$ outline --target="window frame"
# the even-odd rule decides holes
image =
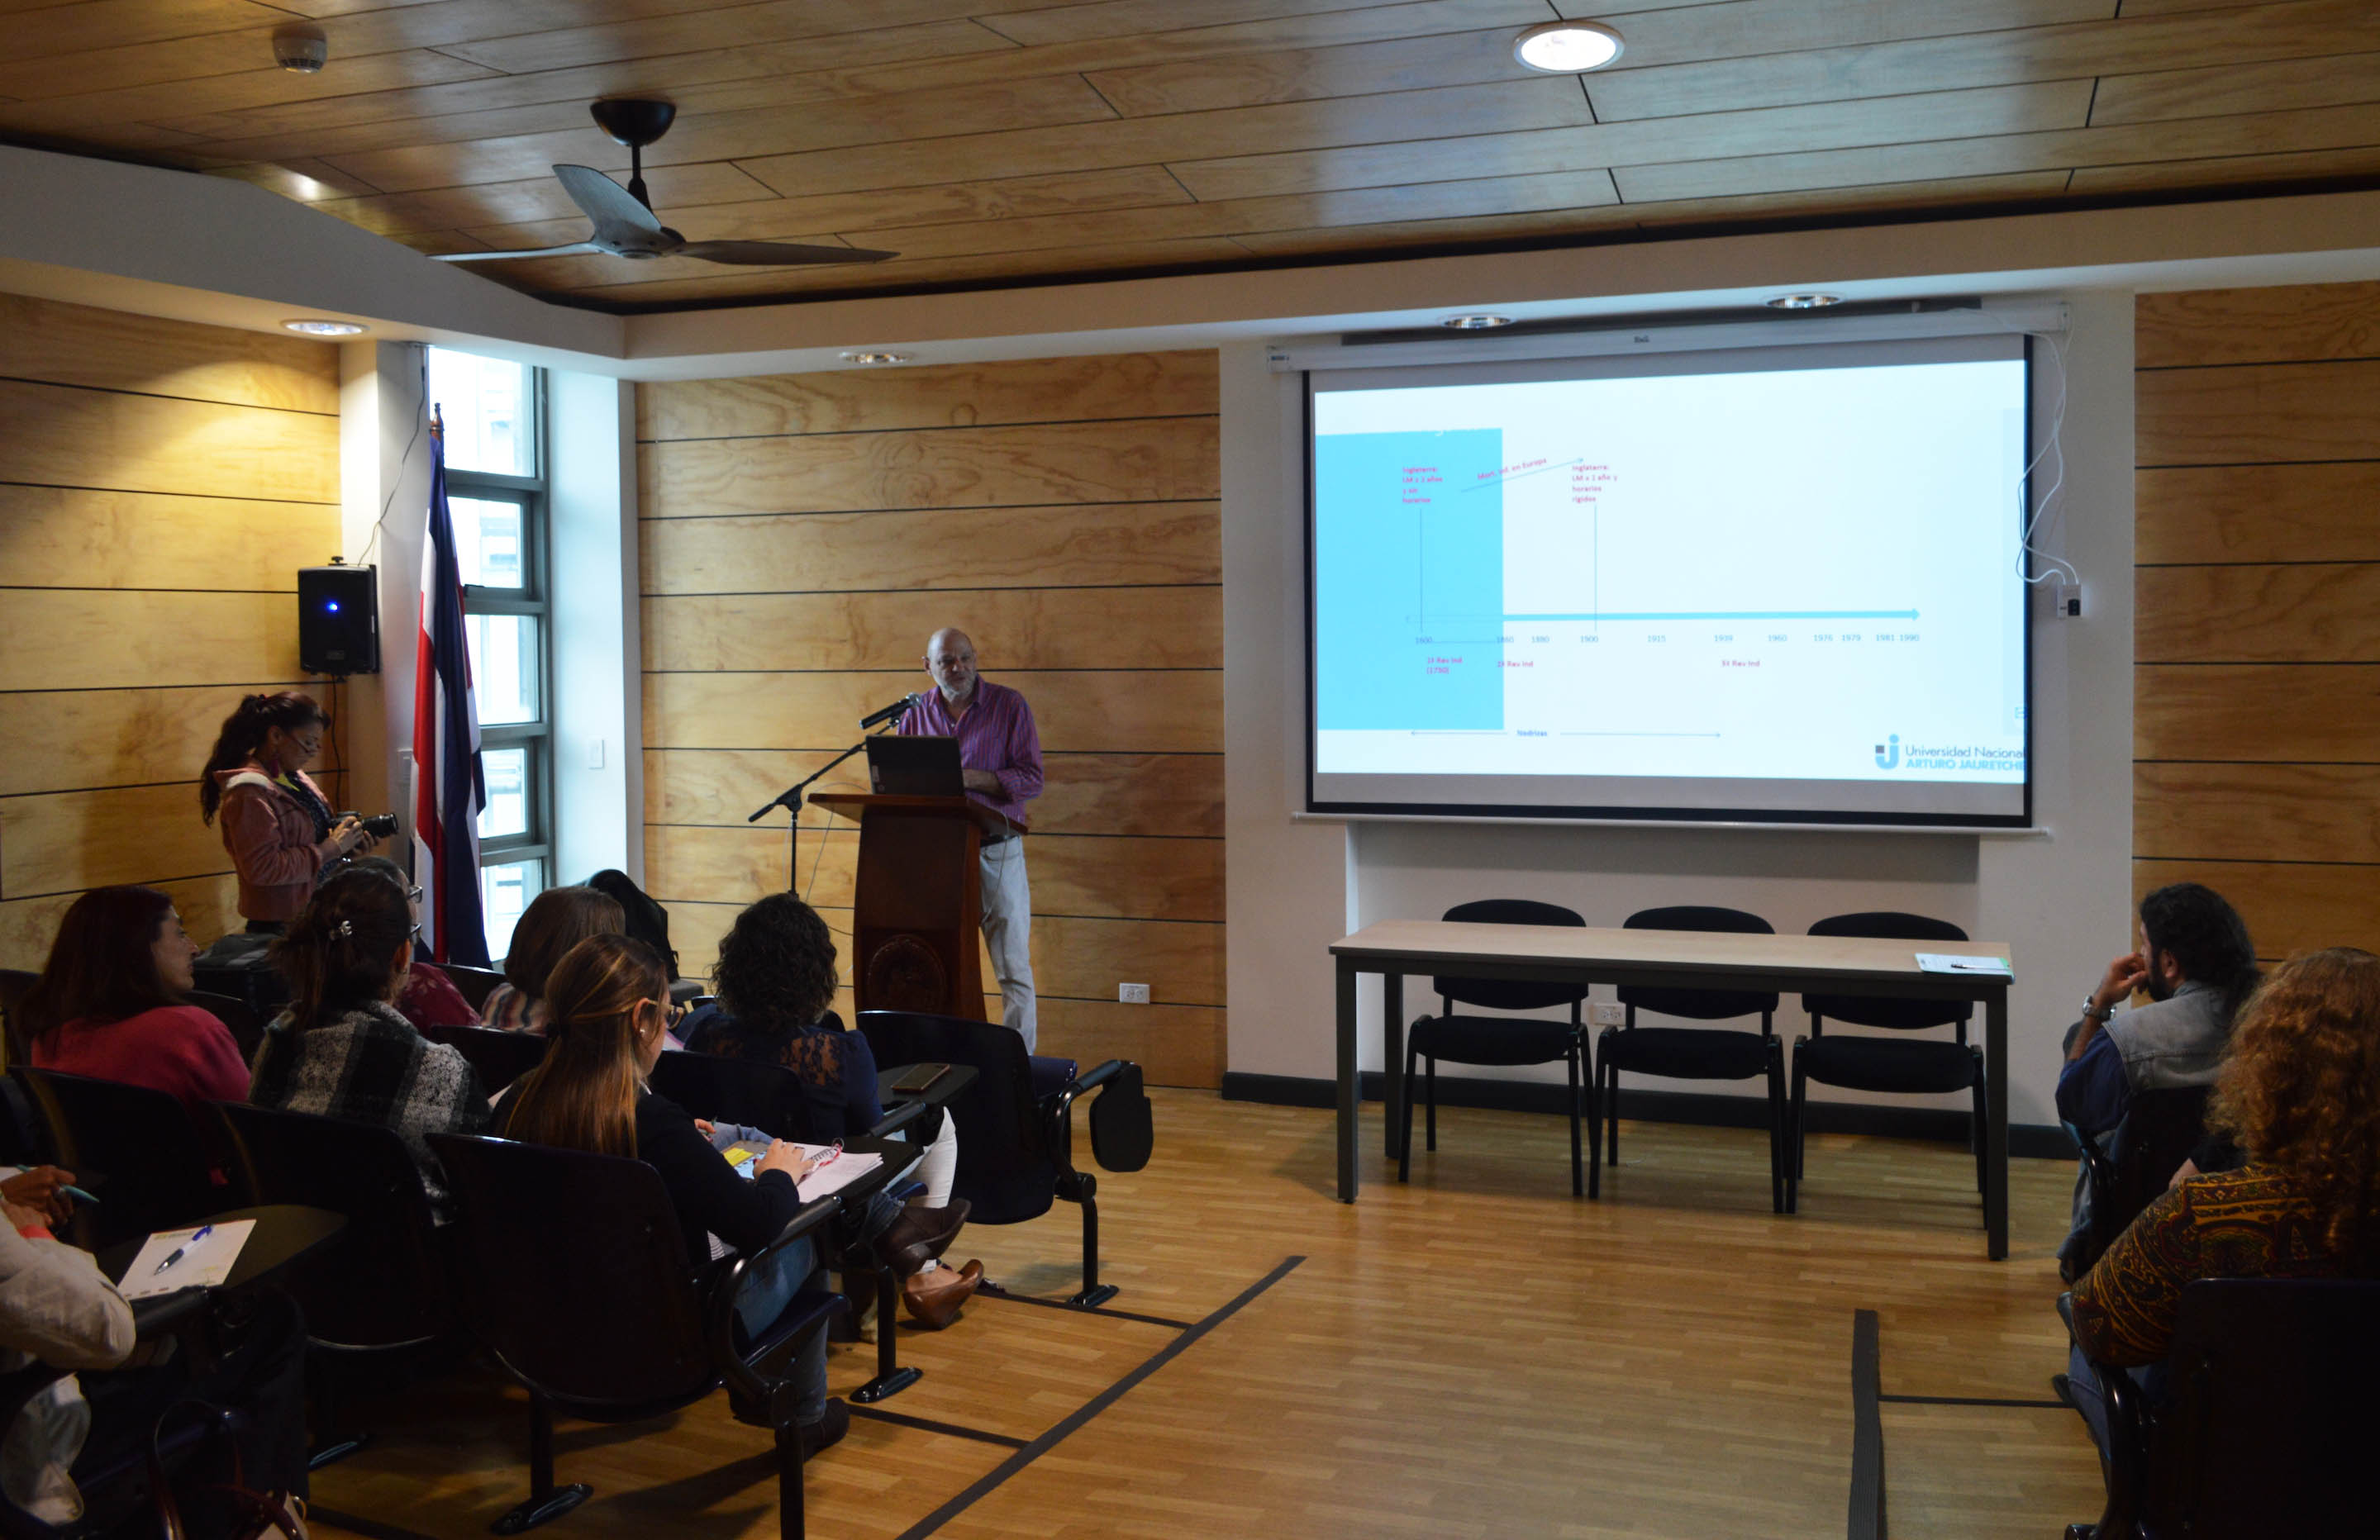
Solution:
[[[525,365],[528,385],[522,416],[532,437],[532,476],[445,467],[446,491],[450,503],[457,498],[512,503],[521,508],[522,584],[516,588],[464,583],[463,607],[466,617],[506,615],[530,616],[534,621],[536,710],[530,721],[480,725],[480,751],[527,749],[525,832],[480,839],[480,867],[536,863],[536,881],[531,896],[555,885],[553,825],[553,706],[554,661],[550,551],[550,422],[547,370]]]

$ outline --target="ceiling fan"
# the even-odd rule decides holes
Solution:
[[[742,240],[689,241],[678,232],[662,224],[652,210],[641,170],[641,149],[661,139],[674,121],[675,106],[666,102],[624,99],[595,102],[589,110],[599,127],[616,142],[632,151],[632,176],[625,188],[594,168],[559,164],[551,168],[567,194],[594,224],[590,236],[583,241],[542,249],[437,254],[436,261],[463,261],[603,254],[636,260],[679,256],[739,266],[807,265],[882,261],[898,253],[844,247]]]

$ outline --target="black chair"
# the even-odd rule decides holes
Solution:
[[[212,1178],[213,1161],[199,1131],[176,1097],[154,1089],[19,1065],[10,1071],[45,1124],[45,1158],[91,1182],[102,1203],[77,1206],[70,1239],[90,1251],[161,1230],[182,1227],[240,1203],[238,1187],[216,1185]]]
[[[2189,1158],[2202,1135],[2211,1085],[2165,1088],[2131,1093],[2124,1119],[2106,1148],[2067,1125],[2081,1149],[2090,1194],[2090,1218],[2083,1254],[2069,1260],[2073,1278],[2081,1278],[2152,1201],[2168,1188],[2176,1170]]]
[[[1436,1151],[1436,1064],[1440,1061],[1481,1066],[1517,1066],[1563,1061],[1567,1062],[1573,1196],[1585,1193],[1581,1101],[1588,1101],[1585,1119],[1590,1138],[1599,1137],[1600,1113],[1586,1095],[1593,1062],[1581,1015],[1588,987],[1438,976],[1431,984],[1440,997],[1441,1013],[1415,1020],[1408,1036],[1402,1127],[1399,1134],[1399,1182],[1409,1180],[1413,1089],[1416,1059],[1421,1061],[1427,1150]],[[1500,899],[1460,903],[1443,913],[1445,921],[1585,928],[1585,918],[1566,907],[1529,900]],[[1520,1012],[1568,1005],[1569,1022],[1456,1014],[1457,1002],[1500,1011]]]
[[[2168,1402],[2156,1407],[2123,1370],[2094,1363],[2108,1408],[2107,1505],[2097,1526],[2072,1526],[2068,1534],[2109,1540],[2186,1535],[2195,1540],[2262,1540],[2270,1536],[2330,1536],[2372,1533],[2375,1500],[2370,1453],[2380,1434],[2380,1407],[2371,1389],[2380,1379],[2380,1281],[2237,1279],[2197,1280],[2183,1289],[2167,1375]]]
[[[648,1080],[652,1088],[698,1119],[757,1126],[776,1137],[814,1145],[832,1142],[844,1131],[841,1092],[813,1085],[783,1065],[695,1052],[664,1052]],[[880,1401],[917,1382],[923,1371],[899,1364],[896,1332],[880,1326],[877,1333],[878,1374],[852,1392],[851,1399],[865,1405]],[[889,1270],[864,1267],[856,1257],[844,1278],[856,1314],[862,1308],[860,1295],[850,1293],[856,1280],[872,1283],[880,1323],[893,1321],[899,1304],[897,1285]],[[923,1102],[914,1102],[890,1112],[868,1134],[889,1138],[929,1110]]]
[[[483,1010],[487,999],[498,986],[506,981],[501,971],[454,964],[437,964],[473,1010]]]
[[[18,1016],[19,1003],[40,976],[38,973],[13,968],[0,970],[0,1032],[4,1030],[8,1063],[23,1063],[30,1061],[30,1045],[25,1039]]]
[[[1802,1002],[1811,1017],[1811,1035],[1797,1038],[1792,1050],[1789,1167],[1786,1181],[1787,1211],[1796,1211],[1806,1142],[1806,1082],[1812,1081],[1850,1089],[1903,1095],[1969,1092],[1973,1099],[1970,1135],[1979,1194],[1985,1186],[1985,1129],[1987,1114],[1987,1092],[1981,1049],[1967,1041],[1973,1002],[1917,999],[1804,994]],[[1969,940],[1965,931],[1950,922],[1900,912],[1863,912],[1824,918],[1808,928],[1812,936],[1888,939],[1957,944]],[[1955,1041],[1823,1036],[1828,1021],[1907,1033],[1948,1025],[1955,1029]]]
[[[1154,1136],[1139,1065],[1110,1059],[1038,1099],[1033,1093],[1029,1058],[1019,1034],[998,1024],[917,1013],[860,1012],[858,1021],[880,1064],[937,1062],[973,1066],[978,1077],[944,1108],[959,1130],[959,1160],[952,1192],[971,1204],[969,1222],[1000,1225],[1038,1219],[1061,1197],[1080,1207],[1083,1222],[1083,1286],[1067,1303],[1092,1307],[1113,1298],[1118,1289],[1099,1282],[1096,1177],[1073,1164],[1071,1111],[1075,1102],[1096,1088],[1101,1094],[1091,1109],[1093,1155],[1109,1171],[1135,1171],[1147,1164]]]
[[[315,1430],[313,1463],[317,1468],[362,1448],[369,1438],[338,1427],[339,1370],[346,1363],[422,1352],[447,1343],[459,1329],[451,1265],[416,1164],[400,1135],[386,1126],[219,1101],[210,1108],[224,1122],[254,1203],[300,1205],[342,1214],[348,1222],[338,1239],[289,1283],[306,1319]]]
[[[431,1040],[455,1048],[471,1066],[483,1092],[493,1097],[543,1061],[550,1040],[540,1033],[504,1031],[487,1027],[451,1026],[438,1028],[426,1035]]]
[[[678,1219],[658,1172],[641,1161],[487,1138],[432,1134],[428,1140],[450,1175],[460,1210],[467,1308],[476,1333],[529,1397],[531,1496],[493,1525],[499,1534],[516,1534],[570,1510],[592,1492],[584,1484],[554,1485],[553,1414],[613,1424],[650,1420],[702,1400],[726,1384],[745,1414],[765,1415],[775,1435],[782,1540],[797,1540],[804,1534],[801,1453],[794,1417],[797,1389],[780,1371],[844,1304],[839,1295],[806,1290],[758,1340],[741,1342],[734,1296],[753,1263],[819,1230],[839,1208],[833,1197],[808,1203],[767,1249],[693,1273]]]
[[[188,1002],[206,1011],[221,1021],[235,1039],[243,1060],[252,1062],[262,1039],[265,1019],[244,1000],[237,997],[193,989],[187,994]]]
[[[1767,1077],[1773,1212],[1785,1213],[1785,1102],[1782,1045],[1774,1034],[1773,1016],[1779,1000],[1777,993],[1683,988],[1623,986],[1616,993],[1626,1013],[1623,1025],[1605,1028],[1598,1037],[1594,1060],[1603,1098],[1602,1121],[1609,1162],[1618,1166],[1618,1076],[1622,1071],[1676,1079],[1736,1080]],[[1682,905],[1639,911],[1623,921],[1624,928],[1773,935],[1773,927],[1757,916],[1726,907]],[[1639,1010],[1697,1020],[1725,1020],[1758,1014],[1761,1031],[1637,1026]],[[1600,1146],[1589,1170],[1589,1195],[1597,1195],[1604,1151]]]

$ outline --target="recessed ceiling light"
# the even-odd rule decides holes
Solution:
[[[856,351],[844,353],[840,358],[846,362],[866,365],[886,365],[908,362],[912,355],[887,351]]]
[[[1825,309],[1841,303],[1843,297],[1834,294],[1810,292],[1790,294],[1775,297],[1765,302],[1771,308],[1789,310],[1801,310]]]
[[[366,325],[350,321],[323,319],[297,319],[283,321],[281,325],[285,330],[305,335],[319,337],[346,337],[362,334],[370,331]]]
[[[1482,330],[1500,328],[1513,323],[1513,317],[1487,313],[1466,313],[1446,317],[1439,323],[1443,327],[1455,330]]]
[[[1516,59],[1525,67],[1547,73],[1580,73],[1605,67],[1620,58],[1624,43],[1618,31],[1595,22],[1558,21],[1533,26],[1520,33],[1513,47]]]

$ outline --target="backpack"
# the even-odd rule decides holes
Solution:
[[[666,910],[639,888],[625,872],[608,867],[589,878],[585,885],[606,894],[619,903],[625,913],[627,936],[650,945],[662,957],[669,981],[674,983],[680,978],[677,953],[669,941],[669,921]]]

